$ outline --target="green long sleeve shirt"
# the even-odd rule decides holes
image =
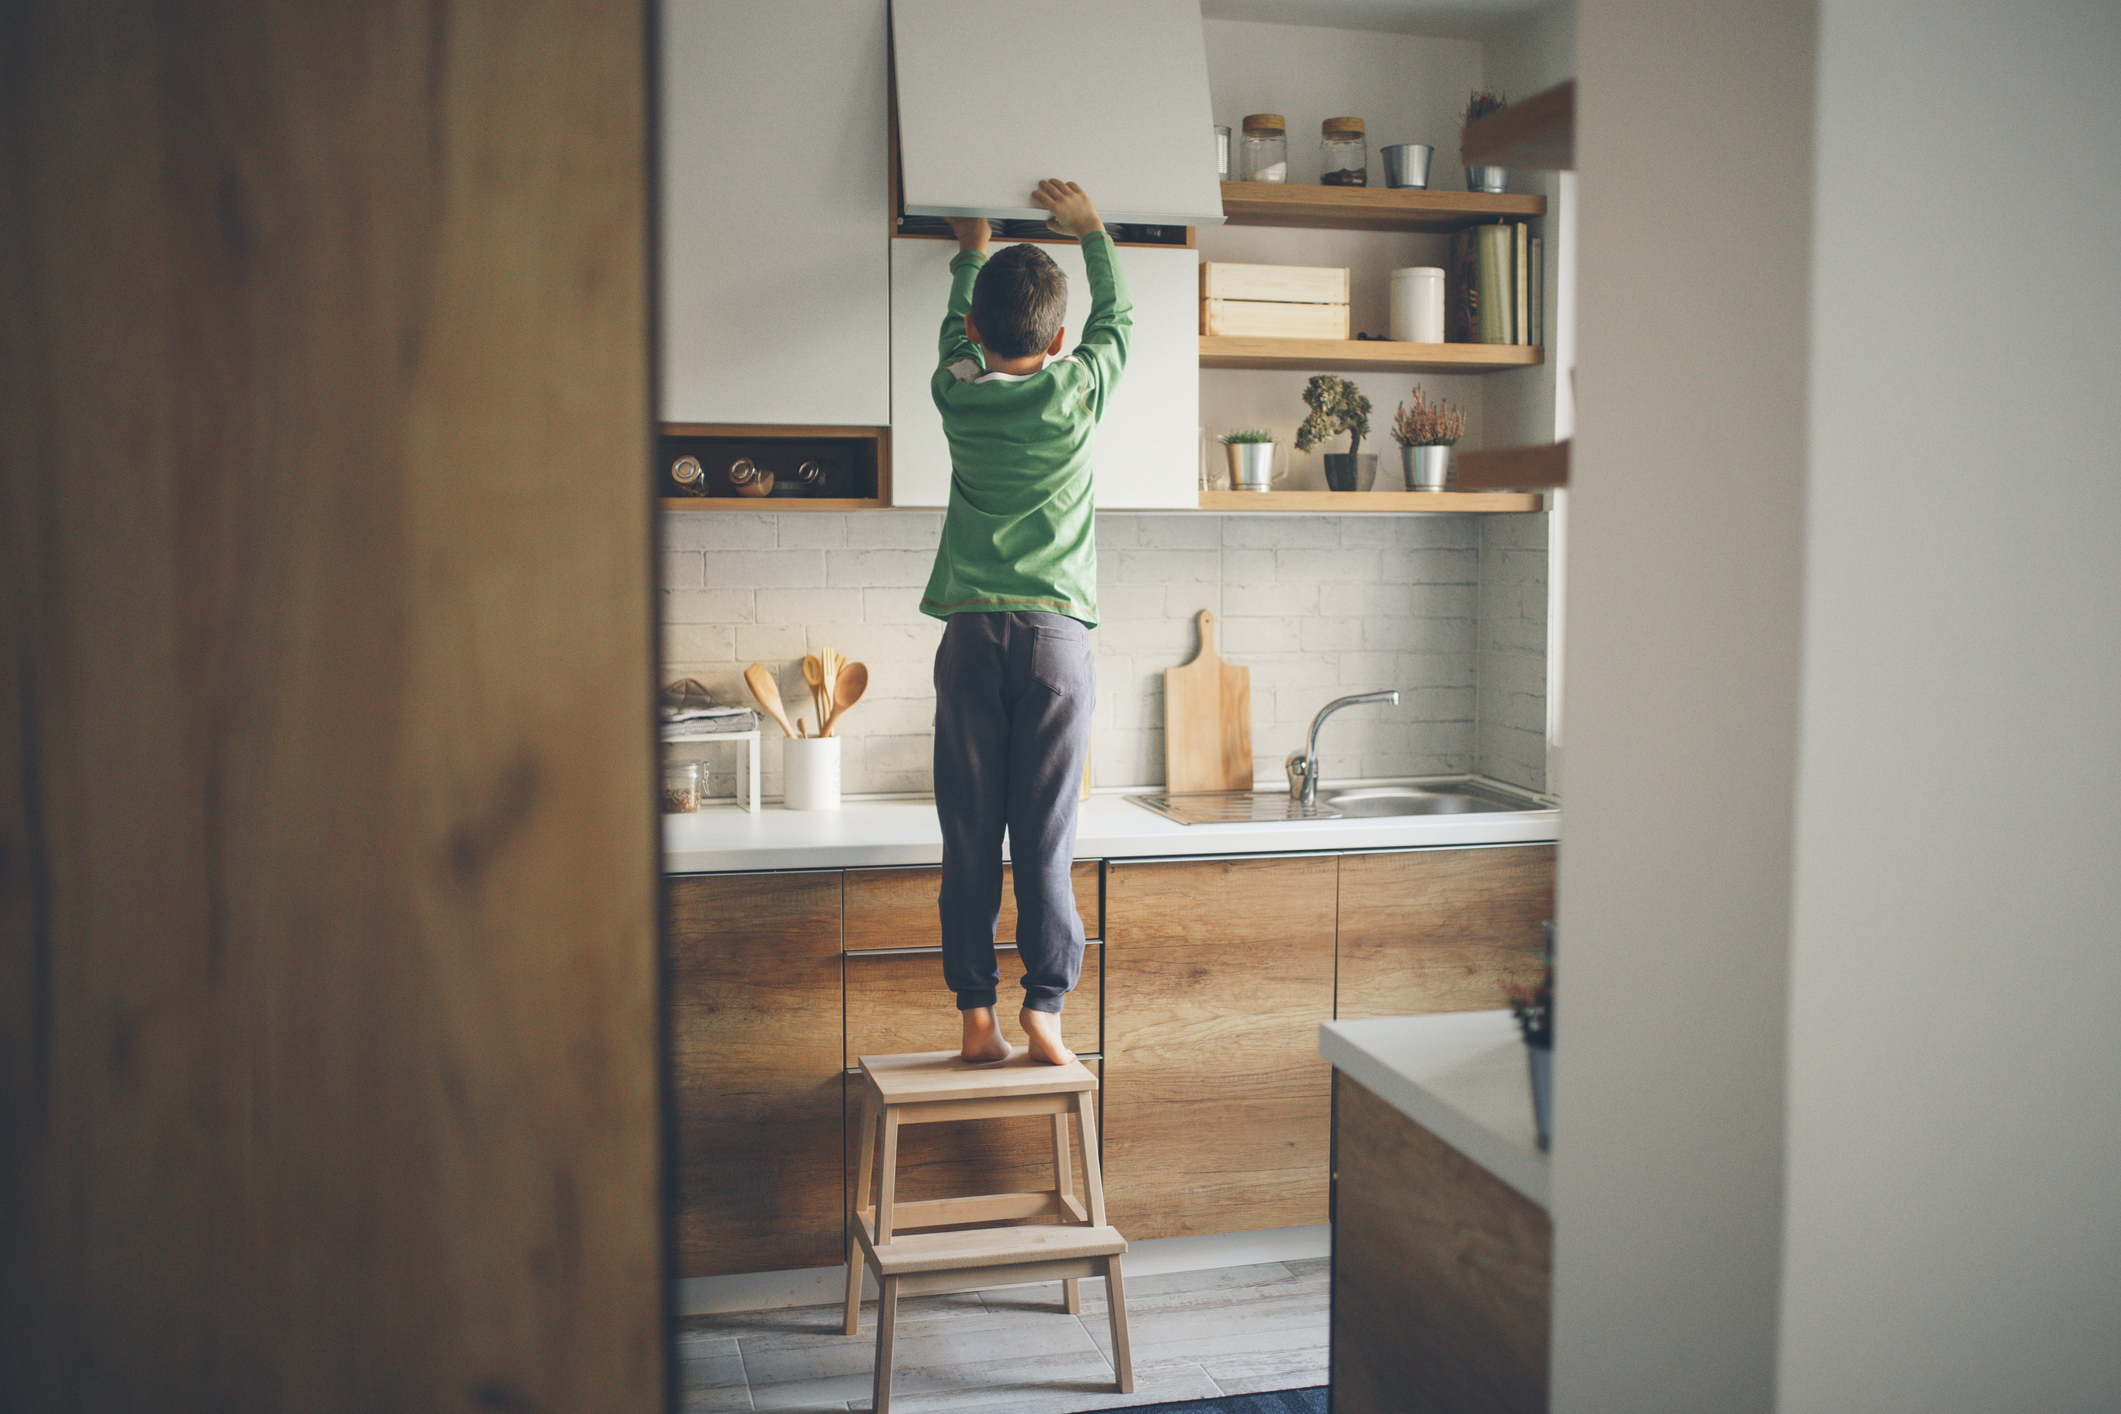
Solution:
[[[966,338],[965,321],[983,254],[962,251],[951,263],[953,281],[940,338],[940,362],[931,384],[952,457],[951,489],[941,540],[921,611],[938,619],[965,612],[1037,611],[1066,615],[1094,628],[1097,620],[1092,451],[1094,430],[1125,363],[1132,328],[1132,303],[1109,236],[1095,231],[1081,242],[1093,306],[1077,347],[1027,377],[986,371],[978,347]]]

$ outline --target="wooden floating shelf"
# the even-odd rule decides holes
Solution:
[[[1545,215],[1547,202],[1543,196],[1400,189],[1385,189],[1226,182],[1220,184],[1225,217],[1228,225],[1369,231],[1447,233],[1477,224]]]
[[[887,508],[889,503],[881,499],[867,498],[713,496],[661,498],[657,502],[659,510],[677,512],[704,511],[772,513],[795,511],[826,511],[880,509]]]
[[[1570,442],[1563,441],[1547,445],[1468,451],[1453,459],[1452,477],[1457,483],[1472,489],[1491,490],[1501,489],[1562,488],[1568,486]]]
[[[1467,126],[1462,133],[1461,160],[1467,166],[1491,165],[1518,169],[1573,170],[1574,80],[1569,80],[1516,103],[1510,104]]]
[[[1385,371],[1482,374],[1543,363],[1545,351],[1540,346],[1460,343],[1432,344],[1380,341],[1296,339],[1203,335],[1199,337],[1201,367],[1219,369],[1258,369],[1308,371]]]
[[[1297,512],[1498,513],[1528,513],[1542,510],[1543,498],[1537,493],[1487,492],[1463,492],[1205,491],[1198,496],[1203,511]]]

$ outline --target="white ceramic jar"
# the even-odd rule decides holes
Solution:
[[[1392,341],[1436,344],[1444,343],[1444,270],[1436,267],[1411,267],[1391,271],[1389,333]]]

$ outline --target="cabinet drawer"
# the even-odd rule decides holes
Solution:
[[[848,951],[940,945],[937,909],[940,867],[921,867],[847,870],[845,876],[845,916],[843,945]],[[1103,937],[1099,881],[1100,863],[1093,860],[1074,862],[1070,873],[1074,894],[1087,939]],[[1013,941],[1017,915],[1011,869],[1006,865],[997,935],[1001,941]]]
[[[845,1065],[853,1069],[862,1055],[898,1054],[941,1049],[957,1045],[961,1031],[953,997],[943,986],[940,950],[879,955],[847,954],[845,962]],[[1068,1045],[1081,1052],[1102,1051],[1103,944],[1092,942],[1086,947],[1080,980],[1063,1014]],[[1009,995],[1021,974],[1014,947],[997,948],[1002,975],[1000,1018],[1013,1044],[1023,1044],[1015,1022],[1019,1002]]]
[[[1505,987],[1535,985],[1543,969],[1544,920],[1554,917],[1556,846],[1538,844],[1352,855],[1342,858],[1339,879],[1338,1018],[1343,1019],[1497,1008],[1507,1005]]]

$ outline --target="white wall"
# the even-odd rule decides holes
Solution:
[[[1778,1409],[1953,1414],[2121,1409],[2121,760],[2121,469],[2112,443],[2121,305],[2121,9],[2104,2],[1898,6],[1823,0],[1821,36],[1804,671],[1791,1001],[1787,1231]],[[1992,196],[2008,204],[2000,217],[1971,213]]]
[[[1806,258],[1810,180],[1812,16],[1802,0],[1735,0],[1683,9],[1646,0],[1582,0],[1577,25],[1580,218],[1578,435],[1572,469],[1566,657],[1570,748],[1559,884],[1560,1039],[1557,1047],[1553,1405],[1562,1414],[1765,1410],[1770,1406],[1780,1239],[1784,1017],[1800,599]]]

